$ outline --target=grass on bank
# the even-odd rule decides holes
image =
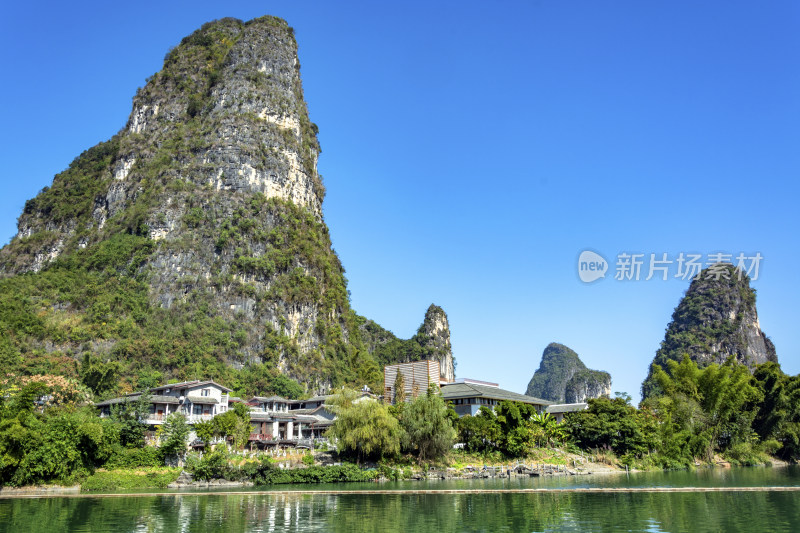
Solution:
[[[147,468],[102,470],[98,470],[81,483],[81,492],[90,493],[108,493],[121,491],[147,489],[166,489],[168,485],[176,480],[183,469],[170,467],[149,467]]]

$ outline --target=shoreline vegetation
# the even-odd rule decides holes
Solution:
[[[358,465],[350,463],[316,464],[310,466],[294,456],[278,462],[266,461],[273,475],[256,478],[249,477],[268,456],[255,457],[248,460],[233,459],[228,465],[228,477],[209,477],[205,479],[196,479],[183,467],[166,467],[99,469],[80,483],[73,485],[31,485],[19,487],[0,487],[0,499],[20,497],[43,496],[150,494],[152,490],[170,490],[169,494],[195,493],[198,489],[217,489],[223,493],[227,489],[252,488],[257,489],[280,485],[308,485],[324,483],[382,483],[396,481],[437,481],[500,478],[521,478],[538,477],[633,474],[667,470],[655,468],[645,470],[625,468],[621,463],[611,464],[605,454],[583,455],[571,454],[559,448],[538,450],[542,453],[524,459],[495,463],[471,454],[455,453],[439,464],[421,465],[404,462]],[[719,457],[714,462],[691,465],[688,470],[737,467]],[[789,463],[773,457],[768,462],[746,466],[786,468]],[[322,451],[320,459],[330,462],[331,454]],[[233,465],[239,462],[238,473]],[[458,489],[476,491],[481,489]],[[230,493],[241,492],[233,489]],[[197,494],[208,493],[201,490]]]
[[[800,376],[786,376],[774,362],[761,365],[752,372],[731,360],[701,369],[688,358],[652,372],[661,392],[634,407],[625,393],[589,400],[587,410],[566,414],[562,423],[524,403],[502,401],[492,409],[482,405],[476,415],[459,417],[435,387],[393,405],[362,399],[359,392],[342,388],[325,405],[335,416],[327,434],[328,443],[316,450],[286,449],[256,450],[250,439],[250,411],[241,403],[225,415],[227,423],[193,428],[180,413],[169,415],[148,444],[145,437],[150,428],[143,422],[147,401],[125,404],[101,419],[80,388],[64,378],[7,382],[0,395],[0,487],[75,486],[88,493],[242,484],[258,486],[297,483],[326,483],[466,477],[550,475],[606,471],[675,470],[705,466],[762,465],[796,461],[800,455]],[[205,453],[186,452],[192,432],[204,445]]]
[[[429,482],[494,478],[516,478],[585,475],[597,476],[635,474],[660,470],[642,470],[606,465],[602,463],[591,463],[573,470],[562,465],[550,463],[528,463],[541,473],[518,471],[507,472],[509,466],[520,466],[516,465],[487,465],[488,472],[483,472],[483,466],[467,465],[459,469],[452,467],[432,467],[428,470],[422,469],[411,469],[407,477],[391,474],[403,470],[402,465],[393,466],[384,465],[362,468],[352,464],[306,467],[283,470],[281,478],[268,483],[259,484],[251,480],[232,481],[221,478],[176,484],[177,480],[187,472],[182,468],[170,467],[143,469],[123,469],[98,471],[79,484],[69,486],[55,485],[43,485],[0,488],[0,499],[46,496],[95,495],[148,495],[153,490],[170,490],[166,494],[209,494],[204,489],[217,489],[214,493],[238,494],[239,490],[225,490],[252,487],[257,492],[269,493],[275,491],[259,490],[278,485],[310,485],[322,483],[383,483],[395,481],[425,481]],[[706,468],[732,468],[728,462],[694,465],[689,470],[698,470]],[[750,466],[756,468],[786,468],[790,464],[777,459],[770,463]],[[491,492],[505,489],[454,489],[455,492]],[[539,490],[567,490],[562,487]],[[525,492],[534,489],[518,489]],[[424,491],[440,489],[419,489]],[[327,488],[319,492],[328,492]],[[413,491],[417,489],[403,489]]]

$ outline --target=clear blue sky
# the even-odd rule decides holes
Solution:
[[[590,367],[611,371],[614,389],[636,396],[674,308],[688,285],[684,280],[614,281],[611,275],[587,286],[577,278],[577,256],[588,247],[614,263],[617,253],[760,253],[764,257],[756,283],[761,326],[774,342],[785,372],[800,373],[797,259],[800,149],[800,4],[790,1],[647,2],[633,1],[369,2],[59,2],[6,5],[0,20],[3,65],[0,173],[3,185],[0,243],[10,240],[22,206],[83,150],[109,137],[125,125],[136,88],[160,68],[166,51],[206,21],[227,16],[246,19],[268,14],[284,17],[296,29],[306,97],[312,118],[319,126],[323,152],[319,165],[329,192],[323,209],[337,250],[346,268],[354,308],[405,338],[414,333],[431,301],[442,306],[449,315],[458,376],[496,380],[505,388],[523,392],[548,342],[557,341],[574,348]]]

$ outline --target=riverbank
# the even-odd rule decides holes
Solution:
[[[387,464],[368,464],[361,467],[337,462],[329,453],[319,455],[313,467],[294,459],[274,462],[267,481],[260,486],[295,484],[365,482],[470,480],[475,479],[500,479],[547,478],[579,476],[598,476],[657,471],[629,469],[602,455],[576,455],[557,449],[543,449],[523,460],[492,460],[460,452],[453,453],[448,460],[439,464],[421,466],[408,460]],[[190,473],[179,467],[98,470],[79,484],[70,486],[54,485],[0,488],[0,497],[59,496],[160,490],[209,490],[244,489],[255,486],[253,479],[194,479]],[[731,468],[731,464],[719,457],[710,463],[697,463],[690,469],[718,468],[722,469]],[[786,462],[774,459],[767,466],[789,466]]]

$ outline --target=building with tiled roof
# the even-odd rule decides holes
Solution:
[[[477,414],[481,406],[486,406],[492,409],[502,401],[514,401],[534,405],[538,413],[545,412],[546,408],[552,404],[552,402],[502,389],[497,384],[483,381],[467,379],[461,379],[453,383],[443,384],[440,389],[444,400],[452,403],[454,409],[459,416],[471,415],[473,416]]]
[[[153,387],[147,393],[149,404],[149,412],[143,422],[153,426],[161,425],[169,414],[178,413],[184,415],[190,424],[211,419],[217,415],[228,411],[229,405],[229,395],[232,390],[211,380],[204,381],[194,380]],[[100,411],[100,417],[110,416],[112,406],[138,401],[144,393],[140,392],[96,403],[94,404]]]

